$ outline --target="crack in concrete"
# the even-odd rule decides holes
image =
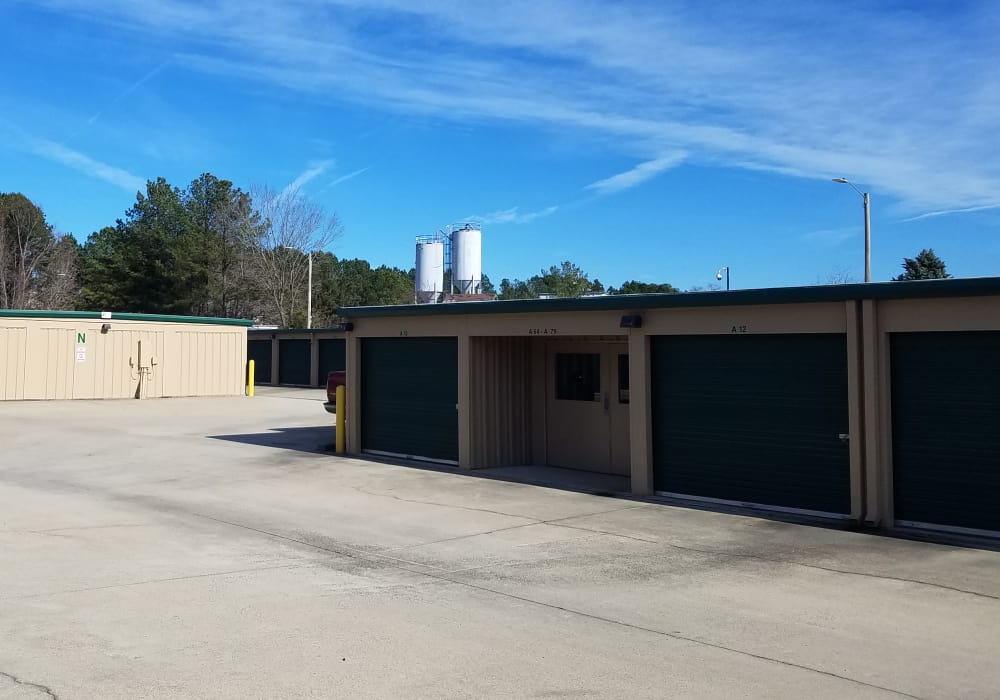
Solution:
[[[895,689],[875,684],[822,669],[772,657],[674,632],[669,632],[566,607],[453,578],[447,574],[414,570],[398,564],[389,564],[393,567],[409,573],[451,583],[459,586],[596,621],[731,653],[766,662],[814,673],[915,700],[925,700],[920,697]],[[241,529],[252,531],[268,536],[343,556],[372,563],[372,557],[379,557],[378,553],[364,552],[342,545],[340,550],[311,543],[273,532],[192,512],[193,516],[200,517]]]
[[[589,532],[609,535],[640,542],[664,546],[684,551],[712,556],[748,559],[818,570],[845,575],[908,583],[918,586],[924,586],[991,600],[1000,600],[1000,596],[921,580],[828,567],[786,559],[734,552],[729,552],[697,548],[660,540],[655,540],[616,533],[608,531],[567,524],[562,524],[557,526]]]
[[[55,596],[98,591],[133,587],[161,583],[166,583],[203,578],[226,576],[240,574],[284,569],[307,568],[312,565],[308,563],[295,563],[273,566],[251,568],[163,578],[92,587],[56,591],[4,598],[0,598],[0,601],[11,601],[24,600]]]
[[[415,549],[428,546],[485,536],[507,531],[529,527],[536,525],[550,525],[577,518],[582,518],[640,508],[645,506],[631,506],[584,514],[580,514],[558,518],[543,520],[536,519],[531,522],[497,528],[491,530],[474,533],[393,548],[380,550],[382,552],[391,552]],[[511,515],[511,517],[527,517],[521,516]],[[592,531],[596,534],[601,534],[597,531]]]
[[[58,700],[58,696],[52,689],[45,685],[24,680],[12,674],[0,671],[0,677],[4,677],[9,679],[15,684],[30,688],[35,688],[54,700]]]
[[[70,526],[58,528],[52,528],[40,530],[33,530],[33,532],[45,533],[49,533],[69,531],[97,530],[104,529],[133,528],[154,527],[155,525],[151,523],[126,523],[122,524],[93,525],[85,526]]]
[[[352,486],[351,489],[369,496],[380,498],[386,498],[409,503],[465,510],[475,512],[480,512],[532,521],[527,524],[533,524],[539,521],[527,516],[522,516],[484,508],[477,508],[454,504],[426,501],[414,499],[409,499],[385,493],[376,493],[357,486]]]

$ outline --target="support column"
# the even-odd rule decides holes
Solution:
[[[457,337],[457,349],[458,353],[457,362],[458,379],[457,383],[458,401],[456,406],[458,427],[458,455],[459,467],[463,469],[472,469],[472,443],[471,414],[472,402],[470,348],[470,339],[468,335],[463,333]]]
[[[358,454],[362,451],[361,436],[361,393],[364,389],[361,383],[361,346],[362,340],[353,333],[349,332],[345,336],[346,388],[346,449],[349,454]]]
[[[850,485],[851,519],[861,522],[866,509],[865,500],[866,491],[864,407],[863,403],[864,391],[862,332],[859,302],[850,299],[846,303],[848,405],[849,413],[848,428],[849,434]]]
[[[273,334],[271,341],[271,369],[270,384],[273,386],[278,386],[279,382],[280,340],[278,334]]]
[[[653,456],[652,451],[652,419],[650,389],[649,338],[641,329],[630,329],[628,341],[629,347],[629,411],[631,474],[631,490],[634,495],[647,496],[654,494]]]
[[[319,376],[319,347],[317,338],[315,332],[309,334],[310,348],[310,385],[316,387],[321,386],[325,386],[325,377],[321,380]]]
[[[864,523],[871,526],[888,525],[886,482],[887,462],[884,458],[883,451],[887,443],[882,431],[884,425],[882,411],[883,374],[884,368],[877,313],[877,303],[873,300],[862,300],[862,331],[863,397],[865,498]]]

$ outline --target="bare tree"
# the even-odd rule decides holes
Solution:
[[[857,278],[852,275],[848,268],[843,267],[833,270],[824,277],[819,277],[816,281],[821,285],[831,285],[850,284],[858,282]]]
[[[342,235],[342,227],[336,214],[328,215],[320,205],[310,200],[297,189],[287,189],[278,193],[266,186],[253,186],[250,191],[254,207],[253,215],[244,217],[242,231],[247,258],[248,272],[262,295],[264,320],[273,319],[282,327],[292,326],[296,307],[304,308],[308,281],[308,257],[310,253],[326,249]]]
[[[57,310],[74,309],[80,290],[79,269],[80,259],[79,246],[71,235],[62,235],[52,248],[38,277],[38,284],[28,308],[37,308]]]
[[[43,269],[56,243],[55,239],[41,209],[20,193],[0,194],[0,308],[30,308],[36,305]]]

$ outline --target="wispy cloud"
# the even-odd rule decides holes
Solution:
[[[1000,209],[1000,203],[976,206],[927,212],[919,215],[903,219],[904,222],[908,222],[948,215]]]
[[[145,180],[125,170],[94,159],[80,152],[54,142],[44,139],[32,138],[29,142],[30,149],[37,155],[74,169],[87,175],[108,182],[125,190],[133,193],[143,190],[146,184]]]
[[[299,190],[308,183],[328,170],[334,164],[334,160],[323,160],[310,163],[306,170],[285,187],[277,197],[281,198],[285,197]]]
[[[811,231],[804,233],[801,237],[803,240],[832,245],[836,245],[862,234],[860,227],[841,227]]]
[[[475,215],[464,218],[470,221],[475,221],[484,225],[495,224],[525,224],[544,217],[550,216],[558,210],[558,206],[550,206],[543,209],[532,212],[521,212],[519,207],[513,207],[508,209],[495,211],[484,215]]]
[[[909,212],[970,210],[995,204],[1000,184],[1000,160],[981,155],[1000,150],[995,124],[1000,122],[1000,88],[994,67],[1000,62],[1000,15],[994,3],[965,3],[915,12],[904,4],[853,4],[849,13],[827,3],[788,4],[723,2],[709,12],[693,0],[636,5],[600,0],[511,0],[500,7],[429,0],[388,0],[272,3],[249,14],[240,0],[161,0],[153,4],[124,0],[38,0],[86,19],[174,41],[180,50],[176,61],[188,69],[332,100],[346,99],[380,108],[447,118],[501,120],[603,136],[609,150],[655,163],[664,152],[684,151],[695,164],[767,170],[809,178],[849,173],[878,196],[898,199]],[[593,184],[594,191],[620,191],[646,174],[641,171]],[[374,24],[383,32],[376,43],[359,28]]]
[[[632,188],[681,163],[686,155],[678,153],[660,157],[640,164],[629,170],[587,185],[585,189],[596,191],[601,194],[612,194]]]
[[[108,107],[115,105],[130,95],[158,74],[169,65],[171,59],[167,59],[127,87],[108,103]],[[100,110],[87,119],[87,124],[92,125],[104,114],[105,109]]]
[[[327,186],[330,187],[337,185],[350,180],[362,174],[370,169],[370,165],[366,167],[361,168],[352,172],[339,177],[330,182]]]

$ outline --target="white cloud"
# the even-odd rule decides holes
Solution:
[[[592,0],[511,0],[498,6],[437,0],[299,0],[263,5],[248,13],[239,0],[161,0],[153,4],[122,0],[37,0],[85,19],[171,40],[178,49],[177,63],[189,69],[308,93],[321,99],[347,99],[382,108],[454,119],[503,120],[600,135],[618,153],[653,163],[664,152],[686,151],[690,162],[727,167],[750,168],[821,179],[846,174],[880,197],[898,198],[909,212],[971,209],[995,204],[1000,184],[1000,160],[982,154],[1000,152],[995,124],[1000,122],[1000,83],[994,67],[1000,62],[1000,11],[995,3],[970,3],[912,10],[904,4],[854,4],[848,9],[826,3],[747,3],[723,0],[708,7],[694,0],[639,4]],[[376,24],[382,33],[375,43],[358,28]]]
[[[302,172],[299,176],[285,187],[278,196],[278,198],[283,198],[294,192],[298,191],[309,182],[322,174],[334,164],[334,160],[324,160],[311,162],[306,170]]]
[[[672,154],[641,163],[628,171],[620,173],[587,185],[585,189],[594,190],[601,194],[612,194],[632,188],[681,163],[686,157],[682,154]]]
[[[933,211],[904,219],[903,221],[908,222],[954,214],[967,213],[991,210],[1000,209],[1000,203],[988,204],[980,206],[976,206],[953,209]]]
[[[327,186],[334,186],[350,180],[362,174],[370,169],[370,165],[366,167],[361,168],[352,172],[339,177],[330,182]]]
[[[78,151],[69,148],[57,143],[43,139],[31,138],[30,143],[30,148],[35,154],[74,169],[91,177],[103,180],[130,192],[135,193],[144,189],[146,184],[145,180],[123,169],[96,160]]]
[[[133,93],[167,67],[172,59],[168,59],[161,63],[127,87],[107,104],[109,106],[115,105]],[[97,112],[87,119],[87,125],[92,125],[104,114],[105,108]]]
[[[836,245],[855,237],[860,236],[863,232],[861,226],[855,227],[843,227],[810,231],[802,234],[801,239],[829,245]]]
[[[484,225],[497,224],[525,224],[544,217],[550,216],[558,210],[558,206],[550,206],[534,212],[521,212],[519,207],[513,207],[508,209],[495,211],[484,215],[474,215],[465,218],[471,221],[475,221]]]

